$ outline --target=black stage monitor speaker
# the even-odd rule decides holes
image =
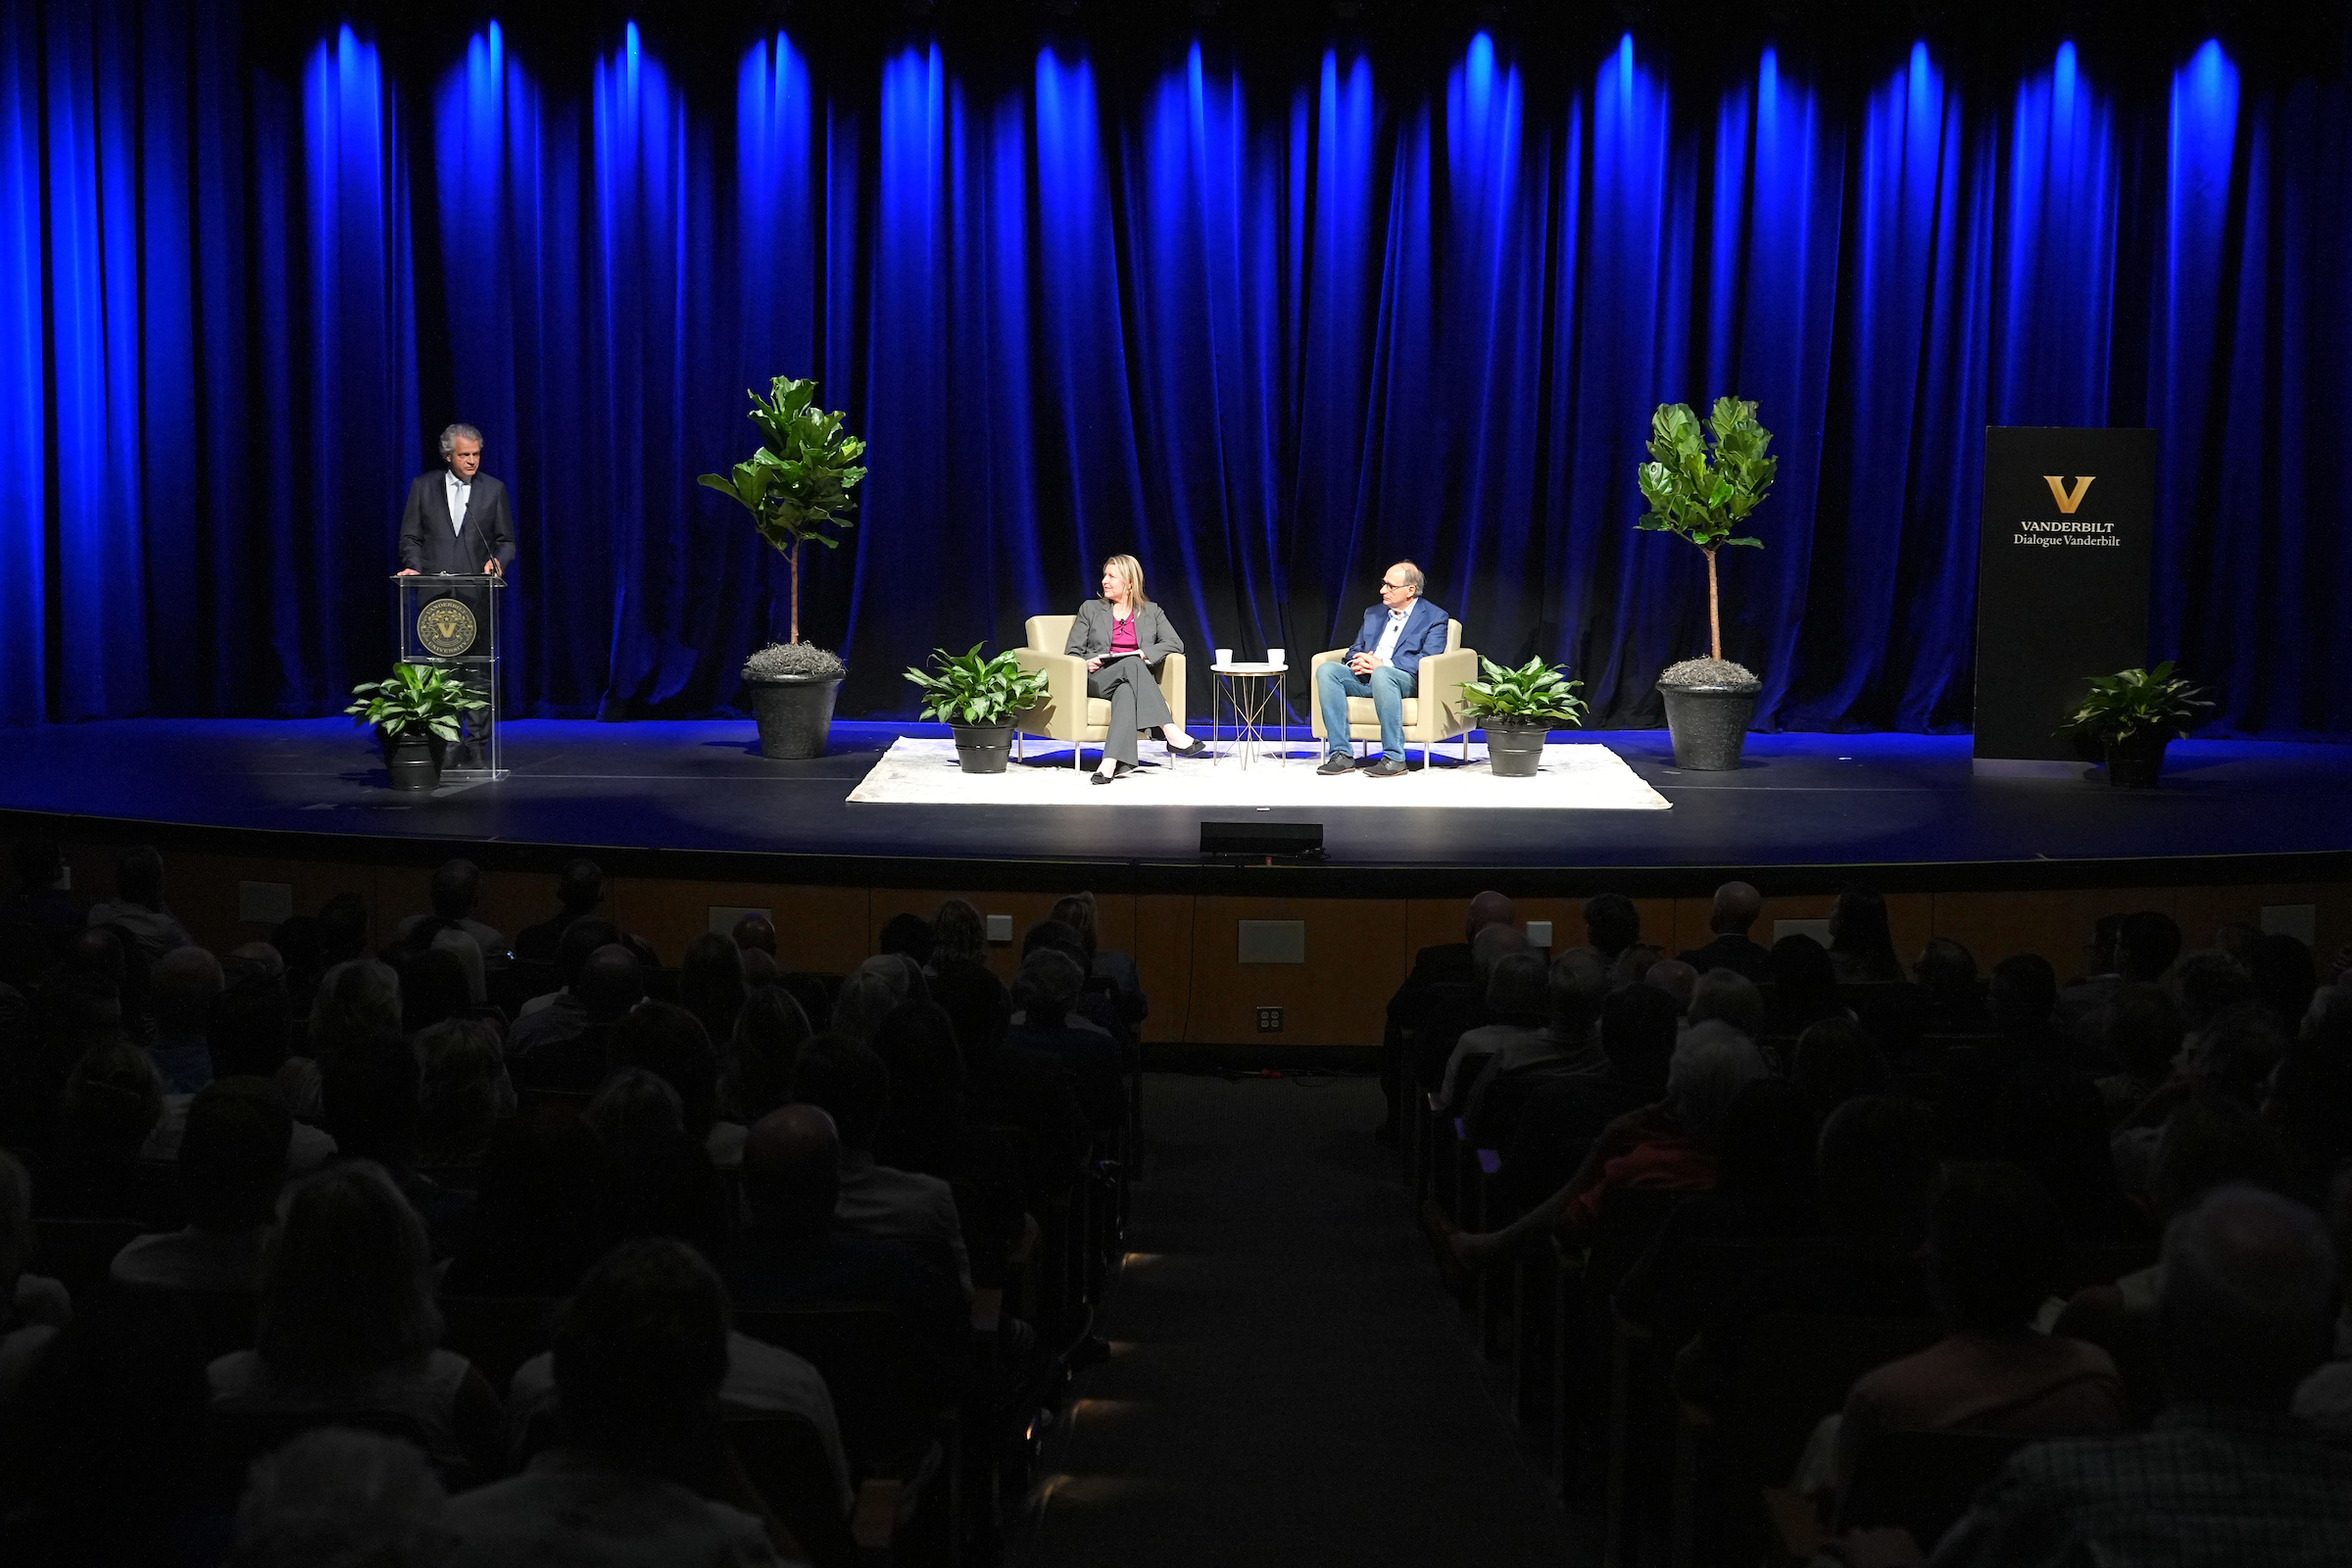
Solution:
[[[1212,857],[1301,858],[1323,857],[1324,829],[1320,823],[1205,821],[1200,822],[1200,854]]]

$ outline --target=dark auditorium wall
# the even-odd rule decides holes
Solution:
[[[731,33],[596,3],[500,28],[454,5],[244,8],[219,0],[21,0],[0,22],[0,723],[140,714],[322,713],[384,663],[395,510],[444,421],[477,422],[519,509],[508,676],[522,711],[621,717],[724,711],[743,652],[781,626],[782,567],[694,476],[746,452],[743,387],[808,373],[872,445],[857,530],[813,564],[807,621],[851,661],[846,713],[910,712],[900,670],[935,644],[1007,643],[1029,612],[1069,608],[1102,554],[1133,548],[1192,642],[1304,652],[1343,641],[1387,561],[1412,554],[1482,652],[1570,662],[1608,723],[1655,722],[1654,673],[1702,640],[1704,576],[1694,551],[1631,529],[1648,410],[1732,389],[1759,401],[1783,465],[1757,552],[1727,558],[1728,651],[1764,672],[1766,726],[1965,729],[1970,718],[1977,472],[1986,423],[2152,424],[2163,441],[2151,650],[2216,686],[2226,732],[2352,736],[2352,548],[2338,514],[2352,379],[2352,125],[2343,26],[2209,39],[2193,5],[2064,37],[2033,7],[2013,25],[1950,21],[1923,37],[1854,21],[1774,36],[1517,19],[1486,33],[1452,6],[1416,30],[1088,25],[1040,39],[1031,10],[1007,26],[836,27]]]

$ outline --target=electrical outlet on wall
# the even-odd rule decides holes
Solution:
[[[1256,1010],[1256,1026],[1259,1033],[1281,1033],[1284,1026],[1284,1008],[1280,1006],[1258,1006]]]

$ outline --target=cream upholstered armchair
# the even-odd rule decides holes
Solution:
[[[1468,755],[1468,735],[1477,724],[1462,709],[1462,687],[1479,671],[1479,655],[1461,646],[1460,622],[1447,619],[1446,653],[1426,657],[1420,662],[1415,695],[1402,699],[1403,739],[1421,745],[1425,767],[1434,744],[1458,737],[1462,738],[1464,760]],[[1349,741],[1377,741],[1382,737],[1373,702],[1368,697],[1349,697]],[[1327,742],[1321,710],[1311,682],[1319,665],[1346,658],[1345,648],[1317,653],[1310,662],[1309,707],[1313,733],[1318,742]]]
[[[1025,671],[1043,671],[1050,681],[1045,699],[1015,719],[1015,738],[1032,735],[1073,745],[1073,767],[1083,767],[1082,746],[1107,741],[1110,706],[1107,700],[1088,696],[1086,660],[1064,653],[1076,616],[1062,614],[1031,616],[1025,623],[1027,647],[1013,651],[1017,665]],[[1163,660],[1156,678],[1170,712],[1180,726],[1185,720],[1186,678],[1185,655],[1172,653]]]

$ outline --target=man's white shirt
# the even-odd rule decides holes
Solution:
[[[1384,664],[1393,662],[1393,654],[1411,609],[1409,604],[1403,611],[1391,611],[1389,621],[1374,652],[1377,662]]]
[[[469,503],[470,491],[470,481],[461,481],[453,471],[445,471],[445,492],[453,524],[453,533],[462,533],[466,509]]]

